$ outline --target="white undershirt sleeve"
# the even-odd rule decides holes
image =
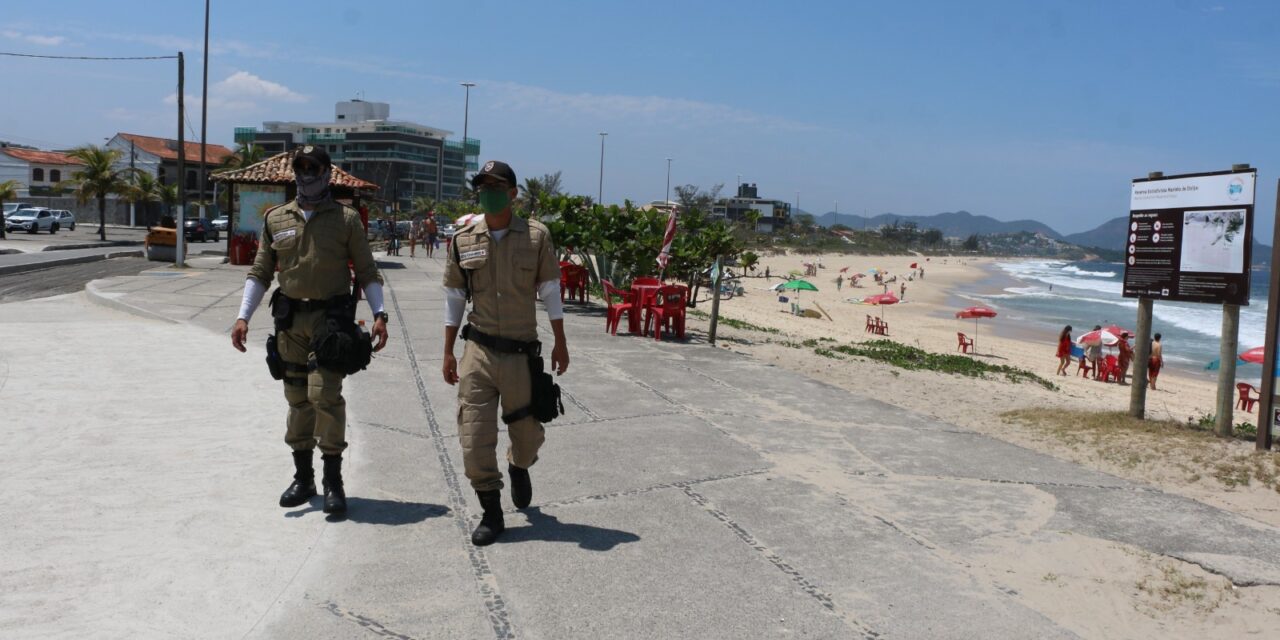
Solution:
[[[466,300],[466,289],[444,287],[446,297],[445,320],[444,324],[448,327],[455,327],[460,326],[465,312]]]
[[[248,322],[260,304],[267,290],[267,286],[259,280],[251,277],[246,279],[241,306],[238,315],[238,319],[242,319]]]
[[[384,306],[384,300],[383,287],[381,283],[374,281],[365,286],[364,290],[364,294],[371,312],[376,315],[385,311]]]
[[[563,318],[563,303],[560,296],[561,292],[559,279],[543,282],[538,285],[539,296],[545,306],[549,320],[559,320]]]

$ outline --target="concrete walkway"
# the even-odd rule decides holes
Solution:
[[[238,304],[244,268],[216,265],[94,282],[85,296],[0,306],[0,331],[27,336],[59,316],[73,338],[4,342],[0,354],[9,460],[6,512],[24,515],[0,520],[6,552],[0,559],[0,635],[67,636],[502,638],[1070,638],[1083,627],[1019,593],[1017,576],[990,568],[991,557],[1018,558],[1066,536],[1117,543],[1192,562],[1241,584],[1280,585],[1280,530],[948,425],[699,343],[683,344],[604,335],[602,310],[571,307],[568,327],[574,364],[562,379],[568,415],[552,424],[534,477],[534,509],[510,513],[504,542],[484,549],[468,544],[478,507],[464,477],[455,428],[455,390],[441,382],[441,262],[404,256],[384,262],[393,341],[367,371],[348,380],[350,518],[328,523],[313,505],[286,512],[273,504],[292,471],[283,438],[284,401],[262,362],[262,343],[270,324],[263,311],[252,325],[250,354],[233,352],[226,336]]]

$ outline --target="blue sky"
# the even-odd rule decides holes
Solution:
[[[1259,168],[1259,232],[1268,243],[1280,160],[1280,29],[1280,3],[1219,0],[1155,2],[557,2],[250,2],[214,0],[211,30],[209,141],[230,145],[234,126],[260,126],[263,120],[329,120],[336,101],[357,96],[392,103],[392,117],[463,132],[463,81],[471,81],[470,135],[483,140],[482,157],[508,160],[522,178],[560,169],[570,191],[596,193],[601,131],[607,131],[604,183],[605,201],[662,199],[668,158],[672,156],[672,184],[758,183],[762,195],[795,201],[808,211],[928,214],[962,209],[1003,219],[1033,218],[1066,233],[1085,230],[1128,210],[1128,181],[1155,169],[1170,173],[1215,170],[1246,161]],[[0,104],[0,138],[53,149],[102,140],[118,131],[174,136],[175,66],[170,62],[74,62],[0,57],[6,89]],[[10,2],[0,29],[0,51],[70,55],[162,55],[182,48],[187,54],[188,109],[198,132],[203,3],[196,0],[64,0],[56,6]]]

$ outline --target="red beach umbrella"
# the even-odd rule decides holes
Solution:
[[[965,319],[972,318],[975,320],[974,339],[974,348],[976,353],[976,338],[978,331],[978,318],[993,318],[998,315],[996,311],[988,307],[981,305],[968,307],[955,313],[955,317]]]
[[[879,294],[865,297],[862,302],[879,306],[896,304],[901,301],[891,292]],[[881,312],[881,318],[883,318],[884,312],[882,307]]]
[[[1134,333],[1126,329],[1115,324],[1104,327],[1104,330],[1108,331],[1116,336],[1120,336],[1126,334],[1126,333],[1133,337]]]
[[[1264,346],[1260,346],[1248,350],[1240,354],[1239,353],[1239,358],[1245,362],[1261,364],[1264,360]]]
[[[1119,343],[1119,337],[1115,334],[1105,329],[1089,331],[1076,339],[1077,344],[1084,346],[1098,344],[1106,346],[1114,346]]]

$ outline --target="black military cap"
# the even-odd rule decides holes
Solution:
[[[292,161],[292,166],[296,167],[299,161],[303,158],[308,158],[319,164],[323,170],[331,167],[331,160],[329,155],[322,147],[311,145],[306,145],[298,150]]]
[[[517,181],[515,173],[509,165],[503,162],[494,160],[490,160],[483,165],[481,171],[472,177],[471,182],[474,188],[482,177],[489,176],[506,182],[509,186],[513,187],[517,186]]]

